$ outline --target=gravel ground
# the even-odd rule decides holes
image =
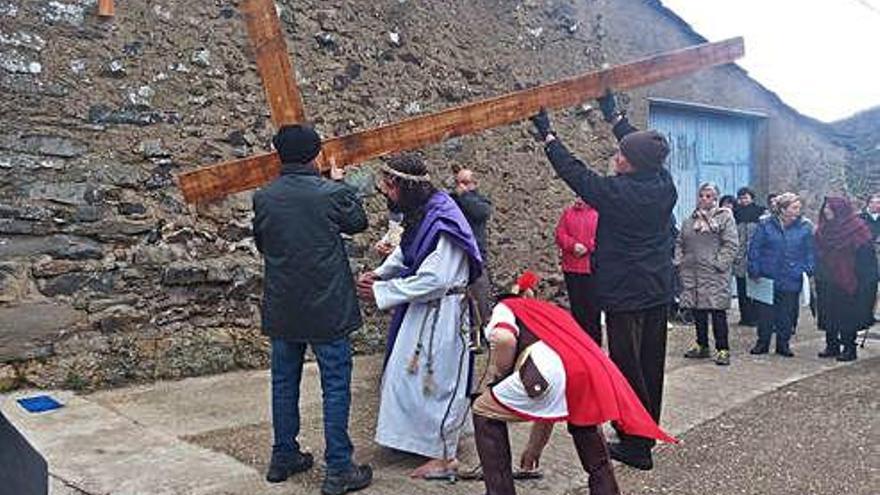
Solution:
[[[880,360],[874,359],[818,375],[780,389],[733,410],[686,433],[679,446],[666,446],[659,448],[654,472],[644,473],[621,467],[616,472],[628,495],[672,494],[680,495],[727,494],[819,495],[877,495],[880,491],[880,394],[877,389],[880,379]]]
[[[814,377],[773,392],[684,434],[680,446],[658,448],[655,470],[645,474],[618,465],[617,472],[625,494],[669,494],[839,494],[876,495],[878,465],[865,455],[871,449],[877,452],[878,434],[877,418],[878,395],[870,389],[880,373],[880,359]],[[466,494],[479,492],[481,486],[473,483],[449,485],[408,481],[405,474],[422,461],[417,457],[380,448],[372,442],[378,405],[378,394],[360,393],[352,409],[351,434],[358,448],[356,455],[360,462],[369,462],[380,475],[368,493],[387,494],[421,493]],[[212,431],[185,439],[201,446],[223,452],[263,472],[268,464],[271,444],[271,425],[266,422],[242,427]],[[567,494],[586,493],[583,476],[563,428],[557,428],[552,446],[545,452],[544,465],[549,470],[546,480],[519,484],[520,495],[534,493]],[[708,365],[703,360],[686,360],[681,355],[693,341],[693,327],[675,324],[669,333],[667,371],[689,366]],[[320,411],[303,411],[301,443],[320,454],[323,441]],[[731,325],[730,339],[734,361],[754,343],[754,329]],[[317,469],[289,481],[296,493],[311,493],[318,488],[322,473]],[[477,462],[471,439],[464,438],[459,457],[465,467]],[[859,452],[833,476],[827,459],[842,459],[850,452]],[[513,429],[514,456],[525,439],[525,430],[521,426]],[[796,338],[802,340],[820,338],[805,319],[804,328]],[[361,386],[378,390],[379,369],[366,371],[372,381]],[[731,322],[739,317],[731,310]]]
[[[730,494],[765,495],[877,495],[880,484],[880,395],[876,390],[880,377],[880,359],[872,359],[814,376],[760,397],[680,436],[680,445],[659,447],[656,452],[654,471],[644,473],[616,464],[616,472],[624,493],[628,495],[674,494],[679,495]],[[450,485],[408,481],[404,473],[419,463],[418,458],[378,448],[369,442],[374,422],[370,414],[354,413],[351,432],[357,440],[359,461],[371,463],[379,475],[376,484],[366,492],[379,494],[432,493],[453,495],[479,493],[483,486],[473,483]],[[187,439],[194,443],[226,453],[263,472],[268,461],[271,436],[269,423],[262,423],[242,428],[216,431]],[[563,428],[556,428],[554,446],[545,453],[544,465],[554,472],[543,481],[519,483],[518,494],[541,494],[586,495],[583,476],[574,460]],[[319,487],[321,471],[316,469],[289,482],[294,493],[311,493]],[[321,424],[313,421],[303,425],[303,444],[321,445]],[[474,461],[472,441],[465,438],[460,458],[465,466]],[[357,404],[358,411],[373,411],[377,404]],[[524,440],[522,428],[518,428],[513,437]],[[514,440],[514,455],[518,452],[518,441]]]

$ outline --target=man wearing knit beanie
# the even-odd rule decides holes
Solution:
[[[314,162],[321,149],[321,139],[310,126],[292,125],[281,128],[272,141],[282,163],[281,176],[253,195],[254,212],[253,229],[255,244],[265,260],[262,308],[262,329],[271,341],[272,422],[274,437],[272,455],[266,478],[271,483],[283,482],[291,475],[311,469],[313,465],[312,453],[301,452],[297,437],[300,431],[299,391],[306,346],[312,349],[319,367],[324,400],[325,476],[321,491],[325,495],[342,495],[368,486],[372,479],[371,467],[354,463],[353,448],[348,431],[351,394],[352,353],[349,335],[362,325],[353,277],[341,236],[359,233],[367,229],[367,217],[355,190],[339,180],[329,180],[320,176]]]
[[[318,134],[311,127],[303,125],[289,125],[281,128],[273,138],[273,147],[276,149],[283,164],[309,164],[319,153],[321,149],[321,140]]]
[[[650,130],[648,131],[636,131],[626,135],[621,139],[619,145],[620,151],[629,163],[637,170],[644,170],[657,169],[661,168],[669,151],[669,147],[665,138],[660,133]]]
[[[606,326],[610,355],[656,422],[660,421],[665,359],[668,307],[673,301],[672,234],[672,211],[678,197],[672,177],[663,165],[670,150],[666,138],[654,131],[640,131],[630,124],[624,115],[615,111],[615,97],[610,93],[598,101],[606,122],[613,124],[613,131],[619,142],[619,149],[614,158],[616,176],[600,176],[571,154],[552,130],[545,110],[531,118],[545,147],[545,152],[556,172],[577,195],[600,212],[595,250],[593,254],[594,276],[599,307],[606,312]],[[653,440],[619,433],[620,443],[609,445],[611,457],[632,467],[649,471],[653,465],[651,452]]]

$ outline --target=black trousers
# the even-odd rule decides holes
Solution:
[[[594,282],[593,275],[564,272],[564,277],[572,313],[577,322],[598,345],[602,346],[602,332],[600,318],[601,312],[596,303]]]
[[[709,317],[711,314],[712,324],[712,328],[715,341],[715,348],[718,350],[729,350],[728,335],[729,331],[726,310],[700,310],[694,309],[693,313],[696,329],[696,339],[698,344],[702,347],[709,347],[708,337]]]
[[[757,324],[759,317],[759,309],[755,301],[747,296],[747,280],[743,277],[736,277],[737,297],[740,313],[740,320],[741,324],[751,326]]]
[[[825,339],[827,348],[840,350],[841,344],[845,350],[856,348],[857,330],[855,327],[851,327],[841,330],[826,330],[826,337]]]
[[[774,294],[774,305],[760,304],[760,316],[757,331],[759,344],[769,346],[773,334],[776,333],[776,342],[777,348],[788,346],[795,324],[793,316],[798,313],[800,293],[796,292],[785,292],[776,290]]]
[[[668,305],[663,305],[643,310],[627,312],[606,311],[606,320],[610,357],[624,375],[644,406],[655,421],[660,422],[666,350]],[[629,436],[618,432],[622,442],[648,450],[656,443],[652,440]]]

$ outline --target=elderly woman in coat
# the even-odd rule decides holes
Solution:
[[[795,326],[800,293],[803,286],[803,275],[812,276],[814,272],[815,258],[812,224],[801,216],[802,202],[799,196],[793,193],[785,193],[776,197],[772,207],[772,215],[761,221],[750,243],[748,253],[749,277],[753,279],[767,278],[773,281],[773,305],[759,303],[758,340],[749,353],[758,355],[768,353],[772,336],[776,333],[776,353],[785,357],[793,357],[789,342]]]
[[[716,349],[715,362],[719,365],[730,364],[727,312],[731,304],[731,286],[732,268],[738,247],[738,233],[731,209],[718,207],[719,190],[713,183],[704,183],[700,188],[697,208],[683,223],[676,243],[675,262],[682,283],[681,306],[692,310],[696,327],[696,344],[684,354],[688,358],[707,358],[711,356],[708,338],[709,317],[711,317]]]

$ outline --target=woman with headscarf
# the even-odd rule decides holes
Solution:
[[[801,216],[802,200],[795,193],[785,193],[776,197],[772,209],[772,215],[760,222],[748,250],[749,277],[753,279],[765,278],[773,281],[773,305],[759,303],[758,339],[754,347],[750,350],[751,354],[768,354],[772,335],[776,333],[776,353],[785,357],[793,357],[789,343],[795,323],[793,315],[798,310],[799,298],[803,285],[803,275],[813,276],[815,260],[812,225]]]
[[[824,358],[836,357],[838,361],[851,361],[856,359],[856,334],[859,330],[870,327],[873,323],[873,306],[878,274],[874,253],[872,233],[867,225],[857,214],[849,200],[843,197],[827,197],[820,213],[819,226],[815,235],[817,250],[817,271],[816,276],[818,327],[826,332],[826,347],[818,356]]]
[[[713,183],[704,183],[700,188],[697,208],[683,223],[676,244],[674,263],[678,269],[682,287],[680,306],[692,310],[696,327],[696,342],[685,354],[685,358],[707,358],[711,356],[708,339],[709,318],[711,317],[716,350],[715,361],[717,365],[726,365],[730,363],[727,314],[731,301],[731,282],[732,265],[737,252],[738,238],[734,217],[730,209],[719,207],[718,202],[719,190]]]

